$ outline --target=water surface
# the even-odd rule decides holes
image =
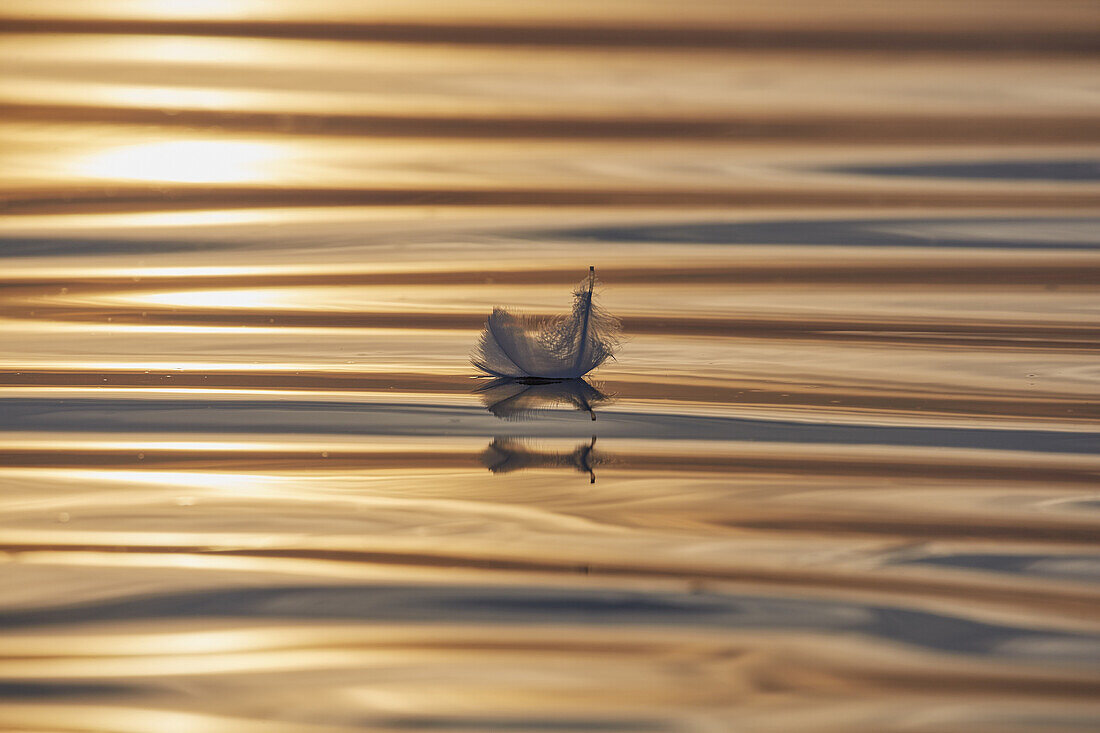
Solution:
[[[23,731],[910,731],[1089,731],[1100,725],[1100,149],[1099,16],[1093,3],[805,3],[615,2],[495,3],[72,2],[11,0],[3,10],[0,338],[0,727]],[[590,264],[605,284],[599,298],[625,325],[624,349],[586,383],[485,385],[467,361],[487,313],[499,304],[542,315],[561,312]]]

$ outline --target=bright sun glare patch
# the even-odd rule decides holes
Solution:
[[[284,289],[267,288],[263,289],[244,289],[238,290],[226,289],[199,291],[173,291],[144,294],[125,299],[128,301],[149,304],[175,306],[225,308],[268,308],[285,305],[290,293]]]
[[[126,146],[98,152],[81,161],[77,166],[80,173],[98,178],[203,183],[253,182],[267,180],[276,161],[286,154],[280,146],[267,143],[228,141],[170,141]]]
[[[130,0],[121,4],[116,1],[115,5],[121,5],[120,10],[127,16],[141,16],[162,19],[243,19],[270,9],[266,0]]]

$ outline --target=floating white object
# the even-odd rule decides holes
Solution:
[[[574,289],[574,304],[571,314],[547,320],[515,315],[502,308],[495,308],[487,321],[471,360],[474,366],[491,376],[521,379],[578,379],[599,366],[617,350],[621,325],[617,319],[598,308],[594,302],[595,277],[594,268],[590,267],[588,277]]]

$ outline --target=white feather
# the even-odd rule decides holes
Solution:
[[[595,305],[594,291],[596,283],[594,268],[590,268],[588,277],[574,289],[574,304],[571,314],[547,320],[515,315],[502,308],[495,308],[489,317],[471,359],[472,364],[489,375],[499,377],[548,379],[577,379],[598,367],[618,349],[621,326],[618,320]]]

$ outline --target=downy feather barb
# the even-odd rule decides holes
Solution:
[[[597,283],[594,268],[590,267],[588,276],[574,288],[574,302],[571,314],[549,319],[541,319],[515,315],[502,308],[495,308],[489,317],[470,360],[472,364],[487,375],[520,379],[574,379],[582,377],[613,356],[619,345],[620,322],[595,304],[595,287]]]

